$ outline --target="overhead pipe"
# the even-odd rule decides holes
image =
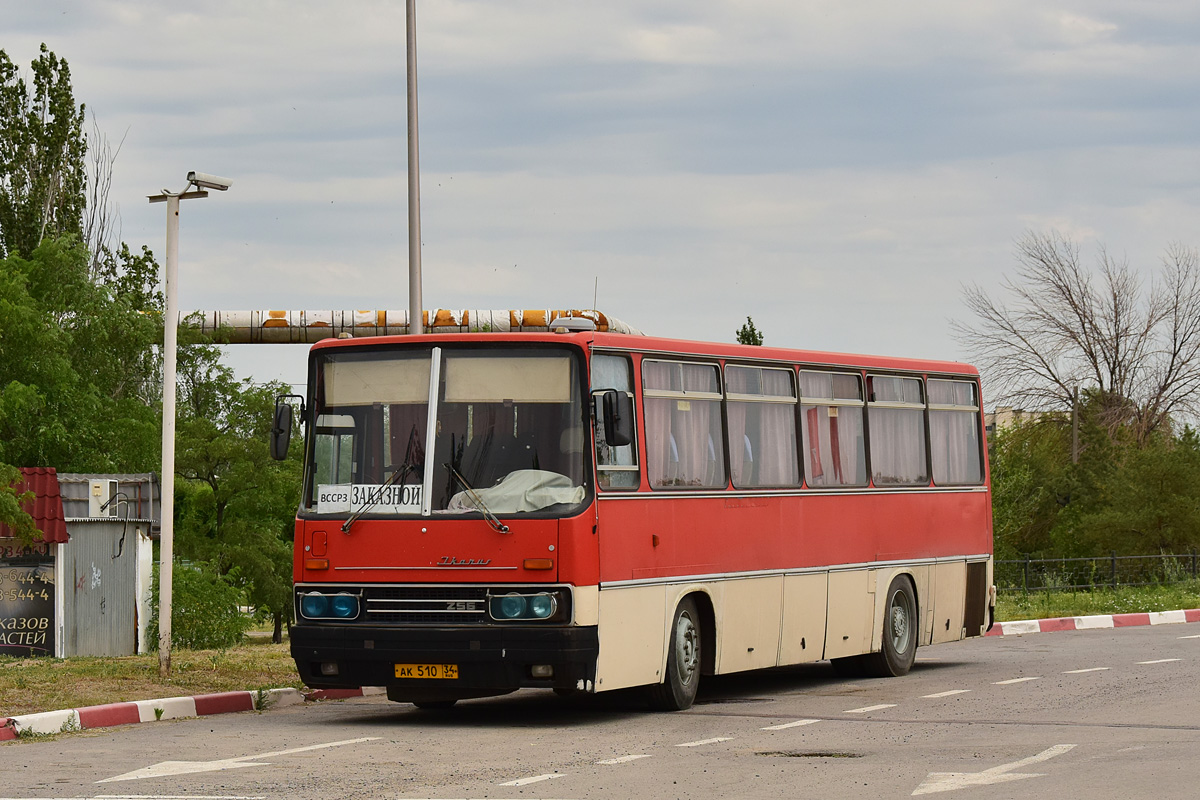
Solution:
[[[200,332],[204,338],[220,343],[252,344],[313,343],[330,338],[355,338],[371,336],[408,335],[421,332],[412,330],[408,310],[244,310],[220,311],[210,310],[180,314],[179,326]],[[638,329],[597,310],[458,310],[436,309],[423,311],[421,323],[425,333],[530,332],[552,330],[555,322],[566,319],[589,320],[597,331],[643,335]]]

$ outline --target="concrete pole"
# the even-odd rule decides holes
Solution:
[[[172,620],[173,539],[173,502],[176,414],[176,391],[178,296],[177,276],[178,272],[179,195],[167,194],[167,219],[164,293],[165,305],[163,358],[163,401],[160,546],[159,641],[159,674],[163,677],[170,675]]]
[[[409,289],[409,333],[420,334],[424,331],[423,317],[420,206],[418,126],[417,99],[416,15],[415,0],[407,0],[406,26],[407,36],[407,110],[408,132],[408,187]]]

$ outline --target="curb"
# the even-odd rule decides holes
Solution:
[[[291,688],[235,692],[116,703],[82,708],[36,713],[0,719],[0,742],[15,739],[22,733],[49,734],[181,718],[257,710],[262,711],[310,702],[384,694],[384,687],[363,687],[359,689],[312,690],[304,692]],[[1200,609],[1181,610],[997,622],[985,637],[1078,630],[1119,628],[1141,626],[1200,622]]]
[[[1152,625],[1200,622],[1200,609],[1086,616],[1031,620],[997,622],[984,636],[1020,635],[1037,633],[1094,629],[1105,629]]]
[[[273,689],[258,691],[237,691],[203,695],[123,702],[73,709],[34,713],[8,718],[0,718],[0,742],[15,739],[24,733],[51,734],[114,726],[255,710],[261,711],[301,704],[305,702],[383,694],[386,690],[381,687],[364,687],[351,690],[313,690],[304,693],[294,688]]]

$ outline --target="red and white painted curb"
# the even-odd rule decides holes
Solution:
[[[330,690],[314,690],[304,693],[292,688],[265,690],[261,692],[239,691],[205,695],[116,703],[83,708],[35,713],[0,720],[0,741],[15,739],[22,733],[46,734],[145,722],[243,711],[262,710],[300,704],[306,701],[341,699],[386,693],[382,687],[364,687],[360,689]],[[1020,635],[1035,633],[1200,622],[1200,609],[998,622],[985,636]]]
[[[1121,628],[1138,626],[1200,622],[1200,609],[1087,616],[1001,622],[996,623],[986,635],[990,636],[1011,635],[1077,630]]]
[[[35,713],[8,718],[0,718],[0,742],[17,738],[23,733],[49,734],[112,726],[244,711],[265,710],[300,704],[308,700],[338,699],[385,693],[383,687],[364,687],[351,690],[314,690],[303,693],[295,688],[272,689],[259,691],[237,691],[213,694],[124,702],[81,708]]]

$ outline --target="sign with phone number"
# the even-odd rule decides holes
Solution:
[[[0,561],[0,654],[13,656],[54,655],[54,569],[52,563],[35,564]]]

